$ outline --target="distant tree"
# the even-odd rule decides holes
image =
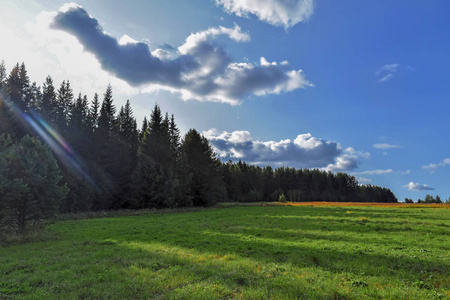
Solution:
[[[405,201],[403,202],[408,203],[414,203],[414,201],[413,200],[409,198],[405,198]]]
[[[114,106],[113,101],[112,88],[109,84],[104,94],[104,97],[101,108],[98,123],[98,129],[99,133],[103,138],[108,139],[113,133],[115,129],[116,123],[115,115],[116,111],[115,104]]]
[[[53,79],[49,76],[47,76],[45,81],[42,87],[42,96],[37,104],[37,109],[41,117],[47,122],[51,124],[56,124],[57,117],[56,106],[56,90],[53,84]]]
[[[442,201],[440,197],[439,196],[438,194],[435,199],[435,203],[439,203],[438,204],[442,203]]]
[[[436,201],[435,199],[432,195],[428,194],[427,194],[424,200],[424,203],[435,203]]]
[[[148,121],[146,117],[144,115],[144,117],[143,121],[142,126],[139,132],[139,140],[141,143],[144,136],[148,129]]]
[[[0,93],[1,93],[6,82],[5,82],[7,77],[7,73],[5,63],[3,59],[0,64]]]
[[[286,196],[282,193],[282,195],[281,193],[278,199],[278,202],[287,202]]]
[[[99,94],[95,93],[89,109],[89,118],[91,130],[91,133],[95,132],[97,128],[98,124],[99,114],[100,103],[99,102],[98,95]]]
[[[8,136],[2,135],[0,138],[0,164],[2,167],[0,170],[0,200],[8,213],[13,219],[20,231],[24,231],[29,221],[44,219],[53,216],[58,210],[61,201],[67,193],[67,188],[61,184],[61,177],[57,163],[52,154],[48,146],[42,143],[39,139],[28,136],[23,137],[18,143],[12,144]]]
[[[74,94],[70,84],[69,80],[64,80],[61,84],[57,92],[57,96],[56,101],[54,105],[54,109],[56,117],[55,123],[60,133],[65,133],[69,124],[71,116],[71,112],[73,107],[74,101]],[[80,101],[81,99],[81,93],[80,95]]]

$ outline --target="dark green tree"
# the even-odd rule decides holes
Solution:
[[[154,207],[158,208],[174,206],[174,156],[171,150],[171,146],[170,139],[168,122],[164,121],[159,105],[155,105],[148,123],[148,127],[145,131],[138,150],[138,164],[133,178],[137,198],[138,206],[143,207]]]
[[[18,143],[12,144],[9,138],[3,135],[0,138],[0,165],[2,166],[0,178],[0,200],[8,213],[12,216],[15,223],[18,229],[23,232],[30,221],[40,220],[51,217],[57,212],[62,199],[64,198],[67,192],[67,188],[61,184],[61,177],[57,162],[48,146],[42,143],[39,139],[28,136],[24,136]]]
[[[95,93],[89,109],[89,118],[91,130],[90,129],[91,133],[94,133],[96,130],[98,126],[99,112],[100,104],[97,93]]]
[[[213,205],[218,202],[223,201],[226,193],[221,172],[221,162],[216,156],[211,146],[206,138],[200,134],[195,129],[191,129],[185,136],[181,148],[185,167],[187,173],[191,179],[190,182],[188,195],[192,200],[193,206],[208,206]]]

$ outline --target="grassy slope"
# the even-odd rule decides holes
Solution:
[[[57,222],[49,228],[59,236],[59,240],[0,248],[0,298],[51,299],[110,298],[119,299],[144,298],[195,299],[237,298],[252,299],[365,299],[429,299],[450,298],[450,210],[443,208],[427,208],[419,209],[363,207],[306,207],[269,206],[265,207],[235,207],[183,213],[152,214],[141,216]]]

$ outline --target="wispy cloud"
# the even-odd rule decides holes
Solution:
[[[378,82],[385,82],[390,80],[394,77],[394,73],[396,73],[400,65],[398,64],[387,64],[378,69],[375,75],[378,79]]]
[[[282,165],[296,167],[321,168],[336,171],[342,171],[351,170],[357,168],[359,163],[362,158],[368,157],[368,153],[358,152],[351,148],[343,150],[338,143],[314,137],[310,134],[300,134],[294,140],[289,139],[278,141],[262,141],[254,140],[249,131],[220,132],[215,129],[207,130],[202,134],[209,139],[215,151],[221,159],[225,160],[232,159],[232,160],[241,159],[254,164],[271,165],[278,166]]]
[[[379,144],[374,144],[373,147],[379,149],[388,149],[401,148],[401,146],[399,145],[384,143],[377,143]]]
[[[442,168],[448,165],[450,165],[450,158],[447,158],[438,163],[437,164],[431,163],[428,165],[422,166],[422,168],[430,172],[430,173],[434,173],[437,169]]]
[[[434,188],[429,186],[425,184],[422,184],[411,182],[409,184],[402,186],[405,187],[412,191],[419,191],[430,190],[434,190]]]
[[[94,54],[103,69],[133,86],[146,87],[150,90],[164,89],[181,93],[184,99],[193,99],[237,104],[246,97],[252,95],[278,94],[312,86],[306,79],[301,70],[295,70],[290,68],[288,63],[269,62],[262,57],[259,64],[233,62],[224,49],[216,43],[212,42],[217,36],[225,36],[235,42],[244,42],[250,39],[249,34],[242,31],[240,27],[236,25],[232,28],[223,27],[213,28],[192,34],[188,37],[183,45],[179,46],[176,53],[167,48],[150,51],[148,43],[136,41],[126,35],[120,41],[105,32],[96,19],[80,6],[75,4],[69,4],[63,6],[55,16],[51,28],[62,30],[76,37],[87,51]]]
[[[359,183],[364,183],[362,184],[367,183],[368,183],[372,181],[372,179],[364,177],[358,177],[356,178]]]
[[[358,172],[353,172],[352,175],[379,175],[392,173],[395,172],[391,169],[384,169],[386,170],[380,169],[376,169],[378,170],[370,170]]]
[[[286,28],[292,27],[298,23],[307,21],[313,13],[313,0],[292,0],[288,1],[282,0],[216,0],[216,5],[222,5],[224,9],[227,13],[234,14],[241,17],[246,17],[250,14],[252,14],[259,18],[260,20],[276,26],[283,26]]]

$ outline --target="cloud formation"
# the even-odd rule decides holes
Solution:
[[[407,187],[409,190],[414,191],[432,190],[434,190],[434,188],[430,187],[429,186],[425,184],[422,184],[411,182],[408,184],[403,186],[403,187]]]
[[[401,146],[399,145],[384,143],[380,143],[378,144],[374,144],[373,147],[379,149],[388,149],[401,148]]]
[[[79,5],[71,3],[63,6],[54,18],[51,28],[65,31],[76,37],[86,51],[94,54],[104,70],[125,81],[132,86],[147,86],[151,89],[164,89],[181,93],[184,99],[193,99],[237,104],[244,98],[250,95],[280,94],[313,85],[306,80],[301,70],[292,70],[287,62],[279,63],[274,62],[270,63],[262,56],[259,64],[233,62],[223,48],[212,41],[217,37],[225,36],[236,42],[244,42],[250,39],[249,35],[241,31],[240,27],[236,25],[232,28],[221,27],[213,28],[190,35],[175,54],[166,49],[156,49],[151,52],[148,43],[136,41],[127,35],[118,40],[104,31],[97,20]]]
[[[450,158],[447,158],[438,163],[437,164],[431,163],[429,165],[423,166],[421,167],[424,169],[430,172],[430,173],[434,173],[437,169],[442,168],[448,165],[450,165]]]
[[[345,171],[357,168],[361,159],[368,157],[368,153],[357,152],[352,148],[342,149],[338,143],[314,137],[309,133],[299,135],[293,140],[289,139],[278,141],[258,141],[253,139],[249,131],[220,132],[215,129],[211,129],[202,133],[210,142],[218,156],[223,160],[234,160],[241,159],[249,163],[261,165],[286,166],[312,168],[321,168],[333,171]]]
[[[394,73],[396,73],[398,68],[401,65],[397,64],[388,64],[383,66],[375,73],[375,74],[378,79],[378,82],[385,82],[390,80],[394,77]]]
[[[216,4],[222,6],[227,13],[236,15],[242,17],[246,17],[250,14],[252,14],[259,18],[260,20],[276,26],[283,26],[286,28],[292,27],[298,23],[307,21],[313,13],[313,0],[216,0]]]
[[[393,171],[392,169],[388,169],[384,170],[382,169],[378,169],[376,170],[372,170],[357,172],[352,173],[352,175],[379,175],[393,173]]]

